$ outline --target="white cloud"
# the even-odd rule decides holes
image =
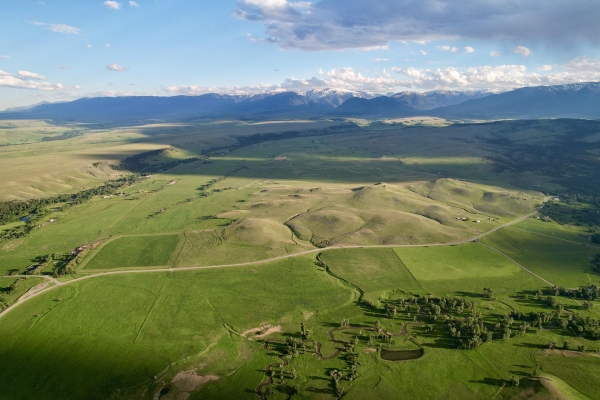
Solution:
[[[108,43],[103,46],[106,48],[110,48],[110,43],[109,45]]]
[[[80,29],[64,24],[50,24],[49,28],[48,29],[53,32],[59,33],[70,34],[74,34],[76,35],[80,34]]]
[[[89,49],[93,48],[92,47],[92,45],[88,44],[86,44],[86,47]]]
[[[563,65],[543,66],[537,69],[544,73],[528,72],[527,67],[523,65],[509,65],[456,68],[451,67],[434,69],[394,68],[392,70],[406,77],[397,81],[398,86],[422,89],[438,89],[442,88],[469,89],[494,89],[505,90],[519,87],[545,85],[557,85],[561,84],[600,81],[600,59],[594,59],[584,57],[575,59]]]
[[[563,65],[553,65],[551,70],[546,69],[531,71],[523,65],[476,66],[465,68],[448,67],[444,68],[391,68],[392,75],[386,68],[368,75],[353,68],[343,68],[326,71],[319,70],[317,77],[303,79],[291,77],[277,84],[264,84],[230,87],[188,86],[168,86],[162,89],[167,94],[198,95],[208,93],[237,94],[253,94],[257,93],[291,91],[304,92],[309,90],[326,88],[340,90],[360,91],[372,93],[385,93],[411,89],[423,90],[452,89],[470,90],[481,89],[502,91],[525,86],[552,85],[581,82],[600,81],[600,59],[582,58],[575,59]]]
[[[425,50],[421,50],[420,53],[424,56],[426,56],[428,54]]]
[[[71,68],[70,67],[65,65],[56,65],[55,68],[63,70],[67,70]]]
[[[18,71],[17,76],[0,70],[0,87],[6,87],[26,89],[48,91],[80,90],[80,86],[74,86],[68,87],[58,83],[55,84],[46,82],[44,77],[40,75],[27,71]]]
[[[116,63],[112,63],[106,67],[107,69],[118,72],[127,72],[128,70],[128,68],[123,67]]]
[[[10,59],[10,57],[5,55],[0,55],[0,59]]]
[[[52,24],[36,21],[31,22],[31,24],[38,26],[46,26],[48,30],[57,33],[69,34],[76,35],[80,35],[81,29],[69,25],[63,24]]]
[[[352,68],[348,67],[346,68],[334,69],[326,72],[319,70],[320,77],[315,77],[307,79],[289,78],[278,84],[263,84],[233,87],[176,86],[168,86],[163,89],[165,93],[188,95],[198,95],[208,93],[241,94],[251,94],[269,92],[278,92],[291,91],[304,92],[309,90],[330,88],[340,90],[361,91],[373,93],[385,93],[394,90],[397,85],[395,80],[385,69],[380,73],[373,76],[366,76]]]
[[[490,56],[493,57],[497,57],[501,55],[501,52],[499,51],[490,51]]]
[[[18,76],[21,78],[31,79],[36,80],[45,80],[47,79],[43,76],[38,74],[23,70],[19,70],[21,71],[18,71]]]
[[[457,47],[453,47],[448,45],[445,45],[441,46],[437,46],[437,50],[438,49],[442,51],[447,51],[455,53],[458,52],[458,48]]]
[[[385,58],[375,58],[374,61],[377,62],[382,62],[389,61],[389,59]]]
[[[275,0],[238,0],[238,8],[233,12],[236,17],[265,27],[265,34],[261,41],[274,44],[283,49],[298,49],[304,51],[359,49],[387,46],[392,41],[421,42],[456,39],[498,40],[516,45],[520,43],[535,43],[567,48],[575,45],[600,43],[600,9],[597,5],[597,0],[530,0],[526,2],[522,0],[376,0],[323,0],[317,1]]]
[[[474,48],[470,46],[466,46],[464,49],[465,53],[471,53],[475,52],[475,49]]]
[[[138,3],[135,1],[129,1],[129,3],[130,7],[137,8],[139,8],[140,7]]]
[[[112,1],[108,0],[110,1],[106,1],[102,4],[107,8],[109,9],[120,10],[121,8],[121,4],[116,1]]]
[[[524,46],[517,46],[510,50],[513,51],[515,53],[523,55],[525,57],[527,57],[532,54],[532,51],[528,48]]]

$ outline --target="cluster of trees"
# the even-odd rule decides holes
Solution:
[[[490,288],[484,288],[484,292],[483,297],[490,300],[495,300],[495,297],[492,289]]]
[[[37,257],[36,256],[35,263],[26,268],[23,274],[28,275],[39,275],[54,262],[53,255],[46,255]],[[61,253],[56,253],[57,255]]]
[[[588,316],[584,316],[574,313],[573,318],[568,321],[568,328],[572,330],[574,334],[581,336],[587,339],[594,340],[600,339],[600,321],[594,318]]]
[[[347,353],[345,358],[347,363],[346,369],[342,371],[335,369],[330,372],[330,376],[332,379],[336,397],[341,398],[345,393],[345,389],[340,383],[341,379],[342,380],[352,381],[358,378],[358,366],[363,364],[359,360],[360,353],[352,351]],[[358,342],[357,338],[354,339],[354,345]]]
[[[10,285],[0,290],[0,311],[2,311],[10,306],[10,303],[5,299],[5,295],[9,295],[14,293],[24,279],[22,278],[18,278]]]
[[[113,194],[116,190],[132,184],[136,181],[136,177],[132,175],[109,181],[98,187],[83,190],[73,194],[64,194],[38,199],[34,199],[19,201],[0,202],[0,224],[4,224],[17,221],[24,217],[33,216],[45,213],[48,206],[56,204],[63,203],[70,205],[80,204],[91,199],[93,196]]]
[[[220,178],[215,178],[210,180],[205,184],[201,185],[197,190],[201,191],[200,192],[199,196],[202,197],[206,197],[210,195],[209,189],[217,183],[225,179],[225,177],[218,177]]]
[[[454,341],[456,347],[460,349],[474,349],[486,342],[491,342],[493,333],[489,332],[481,316],[480,312],[473,310],[472,315],[468,316],[462,320],[457,320],[451,317],[448,320],[448,329],[451,337]],[[508,331],[510,332],[510,325],[508,325]],[[510,333],[507,336],[510,337]]]
[[[299,350],[302,349],[303,354],[306,350],[306,346],[305,342],[292,337],[288,337],[286,340],[286,352],[292,359],[298,356],[299,354]]]
[[[41,142],[55,141],[60,140],[66,140],[75,137],[83,135],[86,131],[78,130],[72,130],[62,133],[61,135],[53,136],[46,136],[41,139]]]
[[[312,330],[307,329],[303,322],[302,324],[301,322],[301,333],[303,340],[305,340],[306,341],[311,339],[312,335]]]
[[[52,276],[56,278],[62,276],[73,274],[76,272],[76,267],[81,261],[83,257],[83,250],[82,252],[72,253],[66,256],[56,264],[52,272]]]
[[[26,268],[24,272],[25,275],[38,275],[50,267],[52,268],[52,277],[58,277],[76,273],[76,267],[82,260],[86,251],[86,246],[81,246],[66,254],[59,252],[47,255],[36,257],[35,263]]]
[[[544,323],[551,321],[562,329],[570,329],[576,335],[592,340],[596,340],[600,339],[600,321],[591,317],[581,315],[577,313],[571,313],[570,319],[561,318],[564,307],[557,299],[556,295],[574,296],[581,299],[585,299],[594,300],[598,298],[598,288],[595,284],[577,289],[567,289],[555,287],[546,289],[547,296],[543,296],[540,290],[535,297],[545,302],[547,306],[554,308],[553,313],[539,313],[538,318],[542,317]],[[585,309],[590,309],[593,305],[592,301],[587,301],[582,304]]]
[[[18,278],[10,285],[2,290],[3,293],[6,294],[13,294],[20,285],[20,283],[25,279],[23,278]]]
[[[290,371],[286,371],[284,363],[280,363],[278,371],[275,371],[272,367],[269,371],[271,379],[274,383],[277,376],[279,380],[278,385],[282,390],[288,394],[289,398],[295,396],[300,392],[296,386],[288,386],[285,381],[287,379],[294,380],[298,379],[298,375],[293,367]],[[264,398],[270,398],[276,393],[272,386],[268,386],[264,394]]]
[[[36,225],[33,224],[32,221],[28,221],[25,225],[14,227],[0,232],[0,240],[17,239],[23,237],[27,235],[32,231],[36,229]]]
[[[561,224],[587,225],[591,226],[600,224],[600,208],[593,207],[583,207],[575,205],[558,204],[558,203],[551,202],[546,204],[544,208],[544,214],[545,214],[557,222]]]
[[[545,292],[549,295],[570,297],[578,299],[585,300],[593,301],[599,299],[600,293],[598,286],[594,284],[587,286],[583,286],[576,289],[568,289],[560,287],[556,287],[548,288]]]
[[[50,206],[60,204],[59,210],[63,210],[71,206],[80,204],[89,200],[94,196],[114,194],[117,190],[131,185],[136,182],[136,178],[133,174],[119,179],[109,181],[98,187],[83,190],[73,194],[62,194],[40,199],[34,199],[19,201],[0,202],[0,224],[4,224],[18,221],[26,218],[26,224],[0,232],[0,239],[12,239],[22,237],[28,234],[37,227],[40,220],[51,212]]]

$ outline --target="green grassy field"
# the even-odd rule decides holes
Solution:
[[[100,269],[110,269],[134,267],[161,266],[167,266],[180,240],[179,235],[159,235],[157,236],[128,236],[120,237],[109,242],[85,265],[85,269],[89,270]]]
[[[571,289],[600,282],[590,263],[600,251],[587,238],[596,227],[570,226],[529,218],[473,241],[477,237],[538,209],[549,192],[563,187],[546,169],[516,171],[497,167],[511,157],[498,151],[500,140],[543,146],[559,143],[571,133],[562,121],[455,124],[440,120],[365,121],[321,121],[240,122],[236,121],[165,124],[91,130],[57,140],[45,140],[75,128],[43,122],[12,122],[0,131],[0,181],[5,185],[0,200],[23,199],[75,192],[130,173],[112,168],[126,157],[156,149],[173,148],[149,161],[153,164],[201,156],[197,161],[145,176],[111,196],[99,196],[64,209],[51,209],[25,237],[0,241],[0,274],[23,273],[46,256],[86,248],[74,272],[57,278],[61,284],[23,302],[0,318],[0,399],[257,399],[256,386],[269,380],[264,368],[289,352],[285,341],[302,338],[301,324],[312,332],[304,347],[288,361],[281,384],[278,366],[268,399],[338,399],[331,371],[349,371],[354,359],[359,361],[356,380],[340,380],[345,399],[382,399],[402,397],[428,399],[599,398],[600,343],[559,327],[558,319],[577,314],[597,320],[600,316],[598,300],[587,310],[581,300],[560,296],[563,313],[540,328],[530,326],[520,335],[520,320],[512,325],[513,336],[504,339],[496,325],[512,312],[552,314],[545,295],[535,294],[552,284]],[[481,317],[482,329],[495,331],[492,341],[470,350],[457,350],[447,322],[465,323]],[[421,358],[397,363],[380,359],[378,348],[424,350]],[[445,309],[437,320],[430,314],[445,296],[460,298],[472,309]],[[10,304],[35,286],[48,283],[34,276],[22,281],[13,294],[0,294]],[[394,337],[388,341],[382,334],[369,343],[369,332],[377,320]],[[322,355],[330,355],[357,339],[355,347],[325,361],[318,358],[313,340],[319,343]],[[347,319],[351,328],[335,332],[336,344],[327,333]],[[19,278],[1,276],[0,291]],[[508,383],[512,375],[522,378],[519,387]],[[494,299],[483,297],[484,288],[493,289]],[[567,339],[573,351],[563,352],[560,346]],[[173,268],[173,272],[143,271],[161,267]],[[239,263],[253,263],[243,266],[200,269]],[[50,263],[42,273],[52,274],[57,265]],[[22,226],[22,222],[10,223],[0,229]],[[421,306],[401,304],[426,300]]]

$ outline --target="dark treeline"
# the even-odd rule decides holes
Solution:
[[[593,301],[593,300],[597,300],[600,296],[600,292],[598,286],[594,284],[586,287],[585,286],[575,289],[568,289],[560,287],[555,287],[549,290],[554,296],[558,296],[573,297],[577,299]]]
[[[600,254],[597,254],[595,258],[591,263],[591,266],[594,271],[600,273]],[[596,241],[592,240],[596,243],[600,243],[600,239],[597,234],[592,237],[595,238],[599,241]]]
[[[61,204],[61,209],[88,201],[94,196],[103,195],[114,194],[116,190],[133,184],[137,179],[133,174],[119,179],[109,181],[100,186],[88,189],[72,194],[62,194],[40,199],[34,199],[19,201],[0,202],[0,224],[4,224],[18,221],[24,218],[27,218],[25,226],[20,226],[0,233],[0,239],[15,238],[23,236],[27,234],[34,228],[41,218],[50,213],[49,206],[57,204]]]
[[[498,130],[492,133],[495,138],[478,138],[493,146],[501,156],[494,156],[490,157],[495,172],[508,172],[517,174],[526,172],[551,177],[554,182],[560,184],[563,188],[560,193],[552,192],[564,196],[577,198],[580,203],[599,204],[600,194],[600,163],[594,152],[600,149],[600,141],[588,141],[584,139],[597,133],[600,128],[600,121],[560,119],[551,122],[537,121],[514,121],[506,123],[497,124]],[[543,143],[533,144],[512,139],[514,133],[526,129],[552,129],[559,133]],[[539,190],[539,187],[529,187],[533,190]]]
[[[266,142],[273,141],[292,139],[300,137],[315,137],[339,134],[345,134],[358,129],[357,125],[350,123],[344,123],[344,124],[332,126],[327,128],[319,129],[312,129],[297,131],[287,131],[279,133],[273,133],[255,134],[247,136],[235,136],[238,142],[235,145],[215,147],[202,151],[202,154],[208,156],[221,156],[239,149]]]
[[[69,131],[65,132],[60,135],[56,136],[47,136],[41,139],[42,143],[43,142],[62,140],[66,140],[75,137],[83,135],[86,131],[76,130],[72,130],[74,131]]]
[[[544,208],[544,214],[561,224],[590,225],[600,225],[600,209],[579,206],[567,204],[560,204],[553,202],[551,203],[547,203]],[[588,199],[594,203],[587,203],[590,204],[597,204],[599,198],[593,197]]]
[[[113,169],[120,170],[125,170],[143,173],[155,173],[171,169],[181,165],[199,161],[207,159],[204,157],[193,157],[185,159],[174,160],[161,163],[150,163],[149,160],[154,157],[164,156],[173,151],[173,148],[163,148],[137,154],[126,158],[120,162],[117,166],[113,166]]]

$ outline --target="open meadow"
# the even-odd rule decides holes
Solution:
[[[0,224],[0,338],[0,399],[321,399],[382,399],[403,397],[425,399],[600,398],[600,306],[598,298],[600,244],[595,243],[594,196],[558,162],[544,159],[560,146],[571,156],[584,144],[593,151],[598,123],[589,120],[586,130],[568,120],[508,121],[480,124],[456,124],[445,120],[392,120],[388,121],[331,120],[254,122],[212,121],[119,127],[62,126],[36,121],[3,122],[0,131],[0,181],[5,185],[0,200],[18,210]],[[578,171],[594,180],[595,163],[583,157]],[[560,223],[545,214],[546,204],[574,221]],[[518,155],[530,151],[529,163],[520,165]]]

